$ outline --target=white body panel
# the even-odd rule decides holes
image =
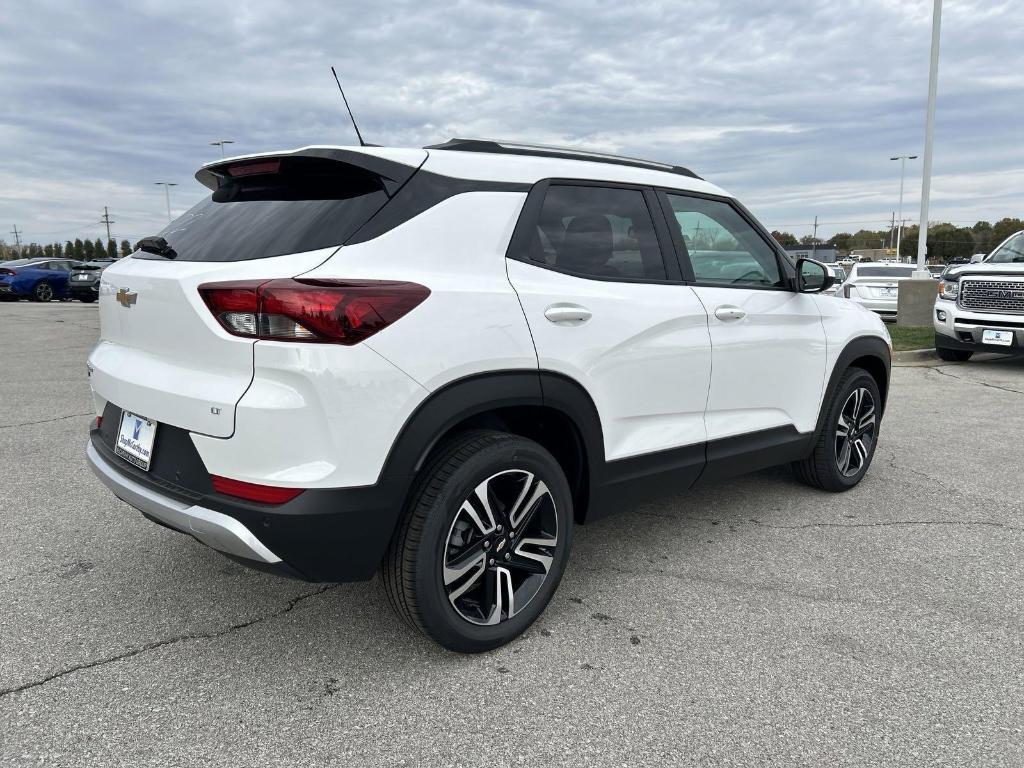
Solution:
[[[589,280],[510,260],[508,264],[508,276],[518,293],[531,328],[541,368],[565,374],[582,385],[592,397],[601,419],[607,461],[705,441],[704,409],[711,377],[711,352],[707,316],[693,289],[687,286]],[[552,305],[569,305],[592,314],[588,321],[551,322],[544,314]]]
[[[91,383],[98,405],[107,401],[154,420],[212,436],[227,437],[234,431],[234,407],[252,381],[253,341],[228,334],[218,323],[200,297],[198,286],[207,282],[293,276],[320,264],[336,249],[330,248],[300,254],[240,262],[196,262],[127,258],[110,266],[103,273],[99,295],[100,340],[88,359],[92,368]],[[115,296],[121,288],[136,294],[135,303],[125,308]]]
[[[536,368],[537,360],[530,333],[505,268],[505,253],[526,194],[503,192],[471,192],[453,196],[398,227],[370,241],[340,249],[331,259],[305,276],[312,278],[358,278],[414,281],[429,287],[431,296],[406,317],[364,342],[431,392],[459,378],[482,372]]]
[[[393,441],[410,414],[428,393],[412,379],[364,344],[348,347],[332,345],[302,345],[259,340],[254,349],[255,373],[252,384],[239,402],[236,431],[230,439],[218,439],[194,434],[192,439],[206,467],[215,474],[249,482],[307,488],[355,487],[375,484]]]
[[[783,291],[699,286],[694,289],[708,311],[712,356],[711,389],[707,405],[706,421],[709,441],[791,424],[801,433],[814,430],[824,383],[827,341],[814,296]],[[736,319],[720,319],[715,313],[724,314],[736,307],[743,316]]]

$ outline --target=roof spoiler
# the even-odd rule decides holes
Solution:
[[[385,191],[390,199],[419,168],[355,150],[327,148],[312,148],[281,153],[270,153],[231,159],[208,164],[199,169],[195,175],[196,180],[211,190],[215,191],[241,173],[232,174],[231,169],[245,170],[244,175],[254,175],[277,172],[282,160],[299,157],[314,158],[337,163],[341,173],[344,166],[354,167],[374,174],[380,178]]]

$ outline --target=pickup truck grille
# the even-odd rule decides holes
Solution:
[[[1024,314],[1024,281],[1000,281],[962,280],[960,290],[959,301],[961,308],[991,312]]]

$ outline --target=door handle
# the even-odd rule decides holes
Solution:
[[[572,304],[557,304],[548,307],[544,312],[544,316],[552,323],[566,325],[578,325],[586,322],[592,317],[592,313],[584,307]]]
[[[715,311],[715,317],[722,321],[732,321],[739,320],[745,317],[746,313],[743,309],[732,305],[725,305],[718,307]]]

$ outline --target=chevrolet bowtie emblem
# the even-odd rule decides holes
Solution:
[[[116,299],[123,307],[128,308],[136,303],[138,294],[126,288],[121,288],[116,295]]]

